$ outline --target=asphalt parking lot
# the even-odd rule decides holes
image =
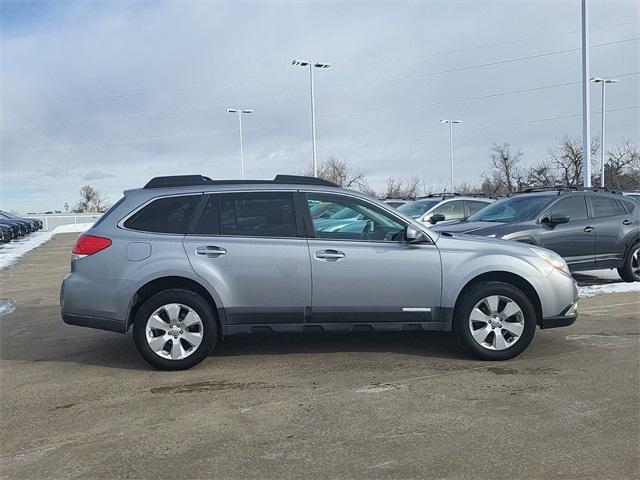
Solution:
[[[58,288],[67,271],[73,235],[58,235],[45,245],[29,253],[3,276],[2,296],[15,299],[16,312],[0,317],[0,474],[4,479],[99,478],[458,478],[462,479],[519,478],[637,478],[640,474],[640,295],[634,293],[602,295],[582,300],[579,321],[570,328],[540,331],[525,354],[509,362],[491,363],[469,360],[448,334],[394,334],[237,337],[224,341],[210,358],[189,372],[160,372],[152,370],[136,353],[131,337],[64,325],[59,317]]]

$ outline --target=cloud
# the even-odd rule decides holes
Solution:
[[[106,173],[99,170],[90,170],[83,178],[83,180],[88,181],[104,179],[109,178],[115,178],[116,176],[110,173]]]

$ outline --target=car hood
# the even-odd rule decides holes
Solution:
[[[447,225],[436,225],[433,229],[437,231],[446,232],[464,233],[487,236],[504,232],[508,230],[513,230],[509,227],[514,224],[495,222],[476,222],[461,221],[457,222],[453,222]]]

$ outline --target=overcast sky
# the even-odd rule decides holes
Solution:
[[[523,151],[526,162],[537,162],[562,134],[581,135],[580,0],[532,1],[322,2],[211,2],[207,1],[125,2],[65,1],[36,2],[0,0],[2,11],[0,108],[2,208],[26,211],[62,209],[65,202],[76,203],[79,187],[90,182],[116,202],[124,189],[139,187],[155,175],[201,173],[214,178],[240,178],[237,118],[225,112],[225,107],[253,108],[256,113],[244,117],[245,162],[247,178],[271,178],[277,173],[300,173],[311,161],[308,71],[290,66],[294,57],[332,63],[329,70],[316,70],[318,159],[334,156],[366,171],[373,187],[382,188],[388,176],[408,177],[414,174],[433,184],[449,181],[449,131],[438,122],[445,117],[463,120],[454,133],[456,181],[477,181],[488,168],[490,144],[506,142]],[[607,136],[610,143],[625,136],[638,140],[640,124],[640,2],[591,1],[591,74],[620,77],[620,82],[607,90]],[[600,112],[600,91],[592,88],[592,111]],[[594,137],[600,134],[599,112],[591,123]]]

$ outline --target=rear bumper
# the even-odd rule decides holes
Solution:
[[[62,313],[63,322],[70,325],[81,326],[97,329],[110,331],[120,333],[126,333],[126,323],[117,320],[105,318]]]

